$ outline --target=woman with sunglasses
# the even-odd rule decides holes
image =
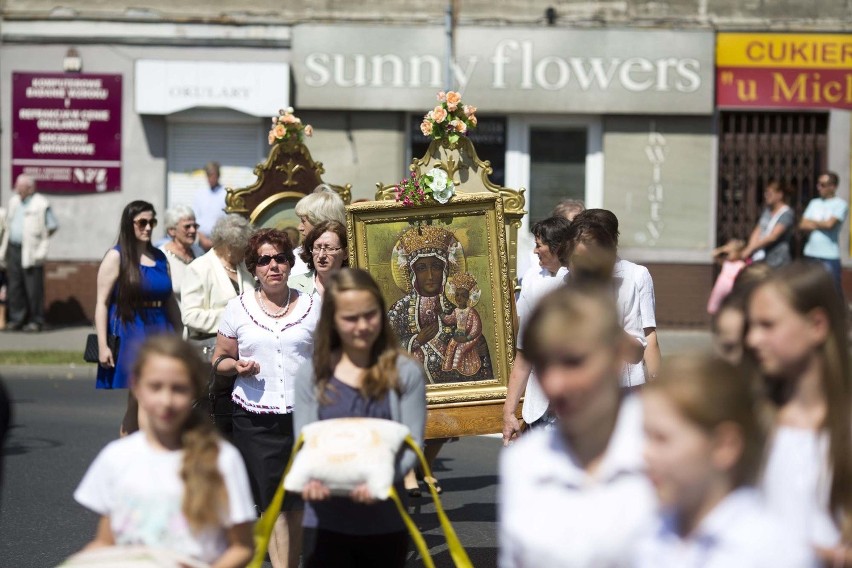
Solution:
[[[138,200],[128,204],[122,211],[118,243],[107,252],[99,268],[97,279],[97,302],[95,308],[95,325],[98,338],[99,360],[96,389],[128,388],[130,372],[140,346],[148,336],[182,330],[180,313],[173,292],[167,259],[164,253],[153,246],[151,237],[157,221],[153,204]],[[121,433],[130,433],[138,429],[138,408],[131,392],[127,410],[121,426]],[[107,343],[108,334],[118,336],[118,348],[115,354]]]
[[[173,291],[179,304],[181,300],[180,292],[184,274],[188,265],[198,256],[204,255],[204,250],[196,243],[198,227],[194,211],[187,205],[181,204],[168,209],[164,215],[164,223],[168,239],[158,248],[166,254],[172,279]]]
[[[232,441],[242,454],[246,464],[255,502],[260,512],[268,509],[294,445],[293,415],[295,396],[295,373],[311,361],[314,343],[313,335],[319,316],[319,303],[314,296],[290,287],[287,282],[295,260],[292,245],[285,232],[275,229],[262,229],[253,235],[246,246],[245,265],[256,281],[255,290],[246,290],[227,304],[219,326],[213,364],[219,374],[236,377],[233,392]],[[273,568],[298,567],[301,548],[302,503],[298,495],[288,494],[283,506],[283,514],[276,520],[269,549]]]
[[[327,284],[330,280],[330,276],[348,264],[348,244],[345,224],[332,220],[321,222],[310,230],[305,239],[300,256],[310,270],[306,273],[293,276],[291,280],[291,286],[309,294],[315,295],[318,300],[322,298]]]

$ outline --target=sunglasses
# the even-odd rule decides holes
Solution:
[[[258,258],[256,262],[256,266],[266,266],[270,264],[273,259],[278,264],[283,264],[287,262],[287,256],[283,253],[279,253],[275,255],[263,255]]]
[[[157,219],[138,219],[133,221],[136,226],[143,230],[149,225],[153,230],[157,225]]]

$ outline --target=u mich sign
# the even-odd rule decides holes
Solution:
[[[717,41],[716,73],[717,85],[716,98],[718,107],[728,108],[749,107],[774,108],[829,108],[852,109],[852,35],[830,34],[739,34],[719,34]]]

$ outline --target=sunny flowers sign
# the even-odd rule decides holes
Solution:
[[[270,145],[280,142],[291,141],[301,142],[305,136],[311,137],[313,133],[313,129],[311,125],[303,125],[300,119],[293,114],[294,110],[291,106],[287,108],[279,110],[279,115],[272,118],[272,126],[268,134],[268,141]]]
[[[458,92],[452,91],[446,93],[442,91],[437,94],[437,99],[440,104],[424,116],[421,126],[421,130],[424,135],[453,146],[457,143],[461,136],[466,135],[469,129],[476,127],[477,121],[475,114],[477,110],[475,106],[463,104],[461,100],[461,96]]]

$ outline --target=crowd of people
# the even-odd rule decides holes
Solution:
[[[714,353],[662,359],[657,339],[653,282],[647,269],[618,257],[619,219],[612,212],[568,202],[532,227],[539,266],[525,273],[517,303],[517,347],[503,411],[503,448],[499,464],[498,535],[500,566],[764,567],[852,566],[852,470],[852,389],[846,308],[831,262],[772,260],[792,253],[790,246],[767,245],[767,238],[784,239],[792,225],[780,185],[766,188],[767,211],[748,241],[730,249],[737,269],[728,288],[718,295],[713,319]],[[166,214],[169,241],[157,249],[150,238],[158,220],[150,203],[132,201],[122,214],[118,244],[106,253],[98,277],[99,388],[128,388],[130,395],[120,439],[108,445],[91,466],[74,497],[102,517],[90,547],[133,544],[167,548],[184,558],[220,567],[245,566],[252,557],[251,524],[271,504],[300,431],[311,422],[352,416],[393,420],[406,426],[423,445],[428,368],[400,344],[393,312],[368,272],[346,267],[348,245],[341,201],[322,187],[299,206],[301,247],[278,229],[252,230],[241,216],[221,216],[206,233],[208,252],[193,250],[200,229],[192,209],[178,208]],[[344,496],[313,479],[298,493],[287,495],[269,544],[272,566],[404,566],[410,539],[394,505],[360,485]],[[225,434],[215,428],[203,406],[211,370],[230,381],[231,429]],[[833,232],[846,215],[833,201],[801,222],[813,232]],[[411,490],[412,452],[401,450],[394,464],[396,492]],[[453,282],[457,318],[470,318],[464,298],[476,286],[460,277]],[[306,266],[296,276],[297,253]],[[516,415],[523,395],[522,423]]]

